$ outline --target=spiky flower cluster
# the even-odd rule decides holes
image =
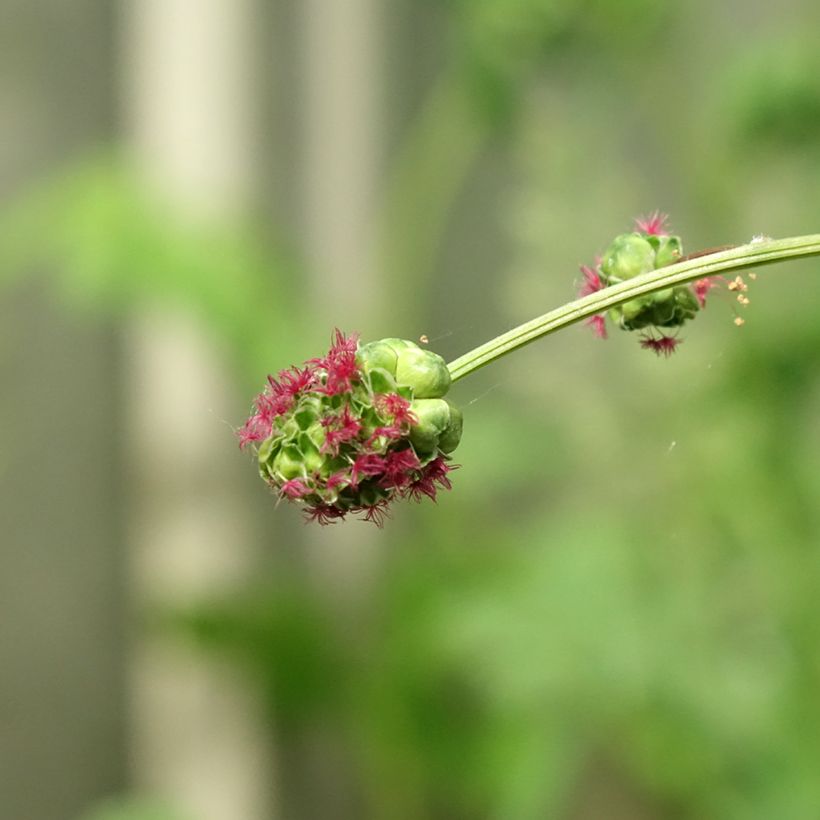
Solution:
[[[641,331],[640,346],[663,356],[670,356],[682,341],[677,335],[677,330],[687,321],[693,318],[706,305],[706,296],[715,283],[709,277],[687,285],[680,285],[634,299],[611,309],[605,317],[602,313],[587,320],[599,337],[606,338],[606,318],[610,319],[618,328],[629,331]],[[680,238],[668,232],[665,215],[656,212],[648,217],[635,220],[635,231],[617,236],[594,267],[580,266],[584,279],[578,295],[583,296],[673,263],[682,259],[682,247]]]
[[[359,346],[357,335],[346,336],[337,330],[328,354],[268,377],[268,384],[255,401],[253,413],[238,433],[241,447],[255,445],[261,476],[281,497],[304,505],[307,519],[326,524],[357,513],[381,527],[391,501],[403,498],[435,500],[439,488],[451,489],[449,455],[459,443],[462,427],[462,413],[444,398],[450,386],[450,375],[443,358],[407,340],[387,339]]]

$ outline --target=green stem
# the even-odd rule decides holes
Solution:
[[[774,240],[770,239],[759,240],[727,250],[672,264],[606,288],[564,305],[507,332],[457,358],[448,365],[453,381],[461,379],[482,367],[540,338],[636,298],[677,285],[683,284],[712,275],[761,266],[790,259],[796,259],[820,255],[820,234]]]

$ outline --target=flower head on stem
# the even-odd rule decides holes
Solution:
[[[347,336],[336,330],[328,354],[268,377],[265,389],[257,396],[251,416],[238,432],[240,447],[255,446],[261,475],[282,499],[304,504],[305,519],[325,525],[344,519],[348,514],[360,514],[363,520],[382,526],[392,502],[406,497],[417,501],[421,493],[435,499],[436,488],[449,487],[447,460],[461,437],[461,413],[443,397],[450,385],[450,374],[442,357],[405,340],[390,339],[361,346],[356,335]]]

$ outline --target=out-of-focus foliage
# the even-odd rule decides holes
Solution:
[[[604,345],[576,329],[495,366],[503,381],[469,405],[454,492],[435,509],[412,511],[414,530],[405,543],[398,534],[379,592],[358,615],[359,631],[335,620],[322,598],[305,586],[298,620],[312,625],[300,663],[293,660],[293,608],[269,603],[293,595],[292,581],[253,590],[245,600],[215,604],[184,616],[190,630],[255,669],[275,713],[292,730],[322,717],[352,751],[369,816],[381,818],[455,817],[516,819],[602,816],[587,808],[601,781],[616,782],[637,817],[811,820],[820,801],[813,765],[820,754],[820,714],[814,694],[820,684],[818,510],[820,296],[814,263],[788,273],[763,273],[752,288],[747,328],[734,329],[730,295],[713,294],[703,318],[671,361],[655,361],[617,336]],[[733,134],[752,140],[755,129],[732,108],[701,105],[709,95],[755,83],[728,57],[687,96],[677,94],[673,118],[660,115],[692,44],[671,40],[651,54],[639,96],[625,104],[594,71],[569,79],[519,73],[529,54],[579,48],[563,35],[570,23],[549,3],[528,17],[523,4],[463,3],[454,19],[457,35],[473,43],[522,106],[513,142],[524,180],[512,196],[513,274],[484,283],[509,322],[571,293],[573,264],[592,259],[608,236],[628,227],[630,212],[683,202],[675,217],[690,249],[731,239],[737,222],[747,231],[746,194],[764,189],[783,200],[802,190],[785,181],[723,167]],[[758,208],[756,216],[797,220],[806,203],[796,197],[781,215]],[[706,146],[668,139],[701,130],[711,136]],[[770,142],[773,154],[792,144],[785,129]],[[708,199],[720,186],[722,212]]]
[[[820,630],[820,426],[820,288],[817,263],[759,275],[744,329],[734,329],[729,294],[716,295],[674,359],[660,362],[617,335],[604,345],[577,328],[507,359],[461,386],[466,424],[453,491],[435,507],[406,509],[392,525],[377,591],[344,614],[293,572],[255,585],[240,597],[172,615],[172,628],[247,665],[270,703],[272,723],[289,738],[320,723],[341,738],[370,818],[598,819],[585,803],[603,780],[617,782],[639,817],[688,820],[815,820],[820,802]],[[535,0],[450,0],[453,58],[471,82],[449,87],[410,151],[391,230],[404,240],[401,267],[387,267],[390,291],[407,314],[437,300],[451,328],[469,311],[476,326],[456,338],[462,348],[573,294],[572,275],[640,210],[670,209],[690,251],[789,224],[793,232],[816,229],[816,176],[782,179],[735,156],[735,145],[757,145],[772,161],[793,150],[804,168],[818,167],[817,54],[810,49],[720,52],[727,33],[705,2],[683,5]],[[306,314],[277,263],[269,266],[245,242],[175,226],[117,173],[98,169],[51,189],[1,226],[3,270],[21,269],[6,258],[13,247],[29,267],[35,256],[61,261],[70,293],[127,309],[148,299],[193,308],[230,347],[254,381],[276,365],[264,353]],[[451,205],[493,118],[510,123],[508,164],[514,168],[499,206],[471,196],[468,241],[452,240],[439,278],[403,275],[428,261],[413,226],[429,217],[432,235],[444,236]],[[507,270],[482,270],[486,225],[500,218],[510,230]],[[478,127],[463,111],[472,87],[490,116]],[[619,71],[642,80],[630,97],[613,78]]]
[[[820,798],[820,786],[810,773],[820,751],[820,710],[813,695],[820,683],[816,593],[820,586],[817,411],[820,337],[810,316],[772,346],[761,340],[726,351],[715,378],[688,386],[683,407],[674,391],[658,396],[675,377],[658,377],[651,410],[638,413],[622,400],[607,408],[604,385],[590,423],[617,425],[622,437],[604,457],[583,446],[569,416],[550,433],[533,421],[519,435],[579,442],[572,468],[545,493],[550,469],[536,480],[542,454],[518,449],[519,476],[505,475],[500,499],[494,483],[461,487],[443,510],[426,514],[413,548],[398,557],[374,605],[379,621],[353,636],[332,623],[319,600],[303,601],[308,617],[282,616],[283,589],[269,588],[225,611],[224,605],[190,617],[202,632],[240,653],[261,676],[277,715],[335,717],[336,728],[359,753],[359,769],[377,817],[463,816],[511,819],[566,816],[594,768],[610,769],[649,805],[665,807],[658,817],[755,819],[783,816],[809,819]],[[294,623],[325,623],[303,640],[298,662],[293,653]],[[463,461],[472,469],[484,444],[480,431],[464,444]],[[292,668],[299,696],[279,679]],[[474,421],[481,431],[493,423],[480,412]],[[505,509],[504,499],[519,496],[519,506]],[[670,426],[680,440],[668,450]],[[615,471],[615,463],[630,464],[626,474]],[[333,661],[320,662],[332,647]]]
[[[83,816],[82,820],[183,820],[183,816],[165,805],[153,800],[146,800],[135,798],[113,798],[104,802]]]
[[[780,36],[771,41],[761,41],[756,47],[743,52],[724,80],[722,96],[737,143],[748,146],[762,146],[772,151],[816,150],[820,137],[820,50],[815,36],[807,36],[802,32],[796,36]]]
[[[60,289],[73,305],[122,312],[149,305],[193,313],[223,346],[233,366],[253,385],[271,368],[271,350],[286,358],[300,320],[296,267],[273,242],[265,242],[248,226],[232,226],[188,219],[144,183],[125,162],[101,158],[82,163],[36,187],[0,213],[0,283],[39,270],[55,271]]]
[[[454,11],[453,29],[456,53],[462,55],[468,86],[476,101],[490,119],[497,124],[507,121],[522,100],[522,89],[547,65],[555,66],[559,58],[575,51],[587,54],[591,59],[627,56],[632,59],[646,52],[664,16],[664,5],[645,0],[625,0],[617,3],[599,0],[444,0]]]

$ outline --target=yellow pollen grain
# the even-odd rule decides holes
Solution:
[[[756,280],[757,278],[757,274],[753,272],[751,272],[747,274],[751,280]]]
[[[744,325],[745,321],[742,317],[738,316],[734,318],[734,324],[739,327]]]
[[[419,342],[422,344],[427,344],[429,343],[429,339],[427,335],[422,334],[419,338]]]
[[[744,306],[748,305],[750,301],[746,296],[741,293],[737,295],[737,300],[740,304]]]

